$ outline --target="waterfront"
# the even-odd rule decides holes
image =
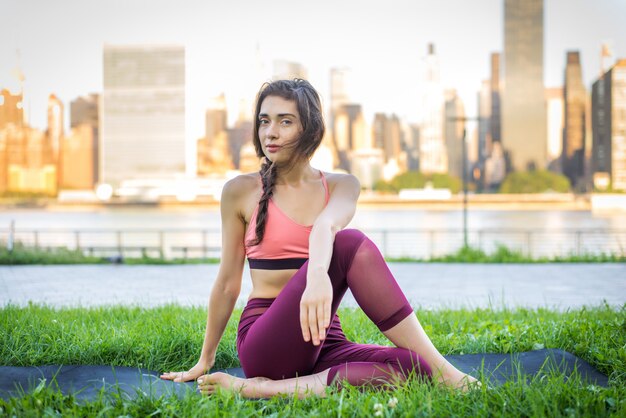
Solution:
[[[207,246],[215,248],[220,246],[220,223],[219,208],[214,205],[207,207],[190,206],[154,207],[149,206],[95,207],[52,206],[45,209],[5,209],[0,212],[0,240],[6,242],[11,221],[15,221],[15,239],[29,245],[77,247],[102,246],[115,247],[123,240],[123,245],[161,247],[172,257],[171,248]],[[608,212],[598,213],[587,210],[512,210],[470,209],[468,218],[469,244],[490,251],[499,243],[534,256],[549,256],[582,253],[623,253],[626,246],[626,212]],[[424,258],[454,252],[462,243],[462,209],[427,209],[408,206],[382,206],[360,205],[349,227],[363,230],[376,242],[386,256]]]

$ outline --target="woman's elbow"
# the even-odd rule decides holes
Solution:
[[[213,287],[212,296],[225,300],[236,300],[240,294],[241,288],[241,284],[239,283],[225,282],[218,279]]]

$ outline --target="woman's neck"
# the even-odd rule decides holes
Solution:
[[[294,186],[301,184],[307,181],[316,176],[316,171],[311,166],[308,160],[300,164],[296,164],[288,170],[283,172],[279,172],[276,181],[276,185],[285,185],[283,184]]]

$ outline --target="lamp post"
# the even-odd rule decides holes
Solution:
[[[464,248],[468,247],[468,201],[467,197],[468,195],[467,172],[467,155],[466,132],[465,123],[463,127],[462,144],[462,171],[463,193],[463,236]],[[451,117],[446,120],[453,122],[479,121],[481,117]]]

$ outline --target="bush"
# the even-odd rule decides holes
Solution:
[[[539,171],[517,172],[511,173],[506,177],[501,186],[499,191],[502,193],[529,193],[558,192],[565,193],[570,191],[571,187],[568,177],[545,170],[537,170]]]
[[[456,177],[446,174],[431,174],[427,175],[414,171],[409,171],[395,176],[389,183],[381,180],[375,183],[374,190],[385,192],[398,192],[402,189],[407,189],[424,188],[427,183],[431,183],[434,188],[439,188],[450,189],[452,193],[458,193],[462,187],[462,180]]]

